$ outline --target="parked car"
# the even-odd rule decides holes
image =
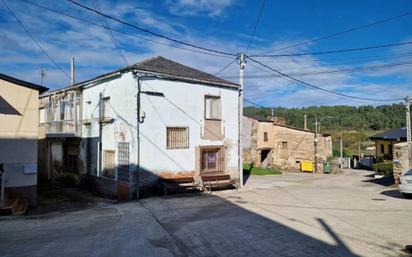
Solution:
[[[412,198],[412,169],[411,169],[406,172],[400,177],[399,191],[402,193],[405,198]]]

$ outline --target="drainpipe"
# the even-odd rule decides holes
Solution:
[[[5,189],[4,191],[5,185],[5,177],[4,164],[0,164],[0,169],[1,183],[0,188],[1,186],[0,191],[1,189],[0,195],[1,193],[0,200],[0,208],[3,208],[4,206],[5,201],[4,198],[4,193]]]
[[[140,172],[140,121],[141,123],[140,116],[140,99],[141,93],[140,95],[141,89],[140,76],[136,74],[135,75],[137,82],[137,87],[138,87],[137,91],[136,102],[137,118],[137,122],[136,126],[137,132],[137,170],[138,174],[136,177],[136,198],[139,199],[139,184],[140,176],[139,178]]]
[[[101,92],[99,95],[99,134],[98,153],[98,168],[97,177],[101,177],[100,176],[102,172],[102,139],[103,121],[104,110],[103,112],[104,105],[103,100],[103,95]]]

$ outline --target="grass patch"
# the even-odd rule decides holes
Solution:
[[[250,175],[275,175],[282,174],[280,170],[267,168],[253,167],[252,165],[245,163],[243,165],[243,169],[244,173],[250,173]]]

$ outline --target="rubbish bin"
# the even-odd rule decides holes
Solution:
[[[331,172],[331,167],[329,163],[327,162],[323,162],[323,173],[328,174],[332,173]]]
[[[301,172],[313,172],[314,168],[314,165],[312,161],[301,161]]]

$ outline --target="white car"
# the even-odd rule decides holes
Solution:
[[[402,193],[405,198],[412,198],[412,169],[411,169],[406,172],[400,177],[399,191]]]

